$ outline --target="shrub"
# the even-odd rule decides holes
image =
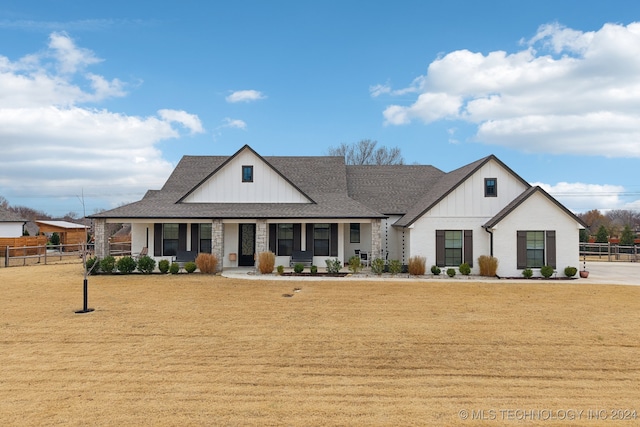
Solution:
[[[333,259],[327,259],[325,260],[327,267],[327,273],[332,274],[338,274],[340,271],[342,267],[342,263],[339,259],[335,258]]]
[[[277,267],[277,271],[278,275],[283,275],[284,271],[284,266],[282,265],[278,265]]]
[[[194,273],[197,268],[197,266],[195,262],[191,261],[184,263],[184,268],[187,273]]]
[[[373,273],[380,276],[384,271],[385,267],[385,263],[383,259],[381,258],[376,258],[371,261],[371,269]]]
[[[436,265],[432,265],[431,269],[430,270],[433,275],[437,275],[436,276],[441,274],[441,268]]]
[[[91,274],[99,272],[99,268],[100,264],[98,258],[96,257],[91,257],[86,260],[86,265],[85,263],[86,269],[88,274]]]
[[[317,266],[313,265],[310,268],[310,272],[312,275],[316,275],[317,273]]]
[[[114,272],[116,267],[116,261],[114,257],[112,256],[108,256],[100,260],[100,270],[105,273],[109,274]]]
[[[498,263],[498,259],[492,256],[481,255],[478,259],[478,263],[480,272],[479,272],[481,276],[485,276],[492,277],[496,276],[497,272]]]
[[[179,264],[176,262],[172,262],[170,266],[169,271],[171,274],[175,274],[179,273],[179,268],[180,270]]]
[[[168,260],[164,259],[158,262],[158,266],[159,270],[162,274],[166,274],[169,271],[170,267],[170,263]]]
[[[116,265],[118,271],[124,274],[130,274],[135,271],[137,264],[135,260],[130,256],[125,256],[117,260]]]
[[[540,272],[542,276],[546,279],[550,278],[554,273],[554,268],[550,266],[546,265],[542,267],[541,266]]]
[[[360,257],[358,255],[354,255],[349,259],[348,264],[348,268],[353,274],[358,273],[362,266]]]
[[[137,270],[144,274],[148,274],[152,273],[155,267],[156,263],[154,259],[149,256],[143,256],[139,258],[138,263]]]
[[[273,272],[275,265],[275,254],[270,251],[267,251],[259,253],[258,258],[258,268],[261,274],[270,274]]]
[[[212,274],[216,272],[218,261],[217,257],[213,254],[209,253],[199,253],[195,260],[195,264],[202,274],[203,273],[208,274]]]
[[[297,274],[302,273],[304,269],[304,265],[300,263],[298,263],[294,265],[294,272]]]
[[[527,268],[522,271],[522,275],[527,279],[529,279],[533,276],[533,272],[532,269],[528,268]]]
[[[564,269],[564,273],[566,277],[572,277],[576,275],[577,273],[577,268],[575,267],[569,266]]]
[[[471,271],[471,268],[468,263],[464,263],[459,266],[459,270],[462,275],[470,275]]]
[[[410,275],[424,275],[426,270],[426,258],[419,256],[414,256],[409,259],[408,271]]]
[[[453,268],[448,268],[446,271],[447,275],[452,278],[453,277],[456,275],[456,270]]]
[[[400,261],[398,260],[390,260],[389,263],[389,273],[393,276],[401,272],[402,270],[402,265]]]

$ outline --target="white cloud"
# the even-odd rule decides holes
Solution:
[[[246,102],[250,102],[260,100],[267,97],[259,91],[253,90],[242,90],[234,92],[225,98],[227,102],[231,103]]]
[[[162,119],[168,122],[175,122],[179,123],[188,129],[189,129],[192,134],[204,132],[201,122],[197,115],[190,114],[184,111],[172,110],[167,109],[163,109],[158,111],[158,113]]]
[[[620,197],[625,191],[624,186],[614,185],[606,185],[579,183],[574,183],[560,182],[554,185],[538,182],[530,184],[542,188],[568,208],[575,212],[584,212],[595,208],[600,209],[628,209]]]
[[[510,54],[499,50],[485,54],[463,50],[450,52],[429,64],[427,74],[416,79],[405,89],[394,90],[388,85],[377,85],[370,88],[372,96],[405,94],[415,92],[420,93],[410,105],[390,104],[383,112],[386,125],[403,125],[416,121],[427,123],[443,120],[461,120],[477,125],[476,139],[485,143],[500,145],[531,152],[538,152],[629,157],[640,157],[640,122],[637,118],[640,111],[640,22],[627,25],[607,24],[596,32],[583,32],[553,24],[541,26],[534,37],[525,42],[523,50]]]
[[[220,127],[228,128],[232,128],[245,130],[247,128],[247,124],[243,120],[237,119],[225,118],[223,121],[223,125]]]

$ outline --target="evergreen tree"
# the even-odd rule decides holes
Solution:
[[[599,228],[597,233],[595,242],[598,243],[608,243],[609,235],[608,231],[604,225],[601,225]]]

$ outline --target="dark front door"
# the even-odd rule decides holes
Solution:
[[[238,266],[254,266],[255,262],[254,258],[255,250],[256,224],[239,224],[239,247],[238,251],[239,255],[238,262]]]

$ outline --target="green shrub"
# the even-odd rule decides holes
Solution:
[[[277,267],[277,271],[278,275],[283,275],[284,271],[284,266],[282,265],[278,265]]]
[[[270,274],[273,272],[276,258],[274,252],[269,251],[259,253],[258,258],[258,268],[261,274]]]
[[[400,261],[398,260],[391,260],[390,259],[388,268],[391,275],[394,276],[402,271],[402,265]]]
[[[317,266],[313,265],[311,265],[310,270],[311,275],[316,275],[317,273]]]
[[[294,266],[294,273],[298,274],[303,272],[304,270],[304,265],[300,263],[296,263]]]
[[[564,269],[564,273],[566,277],[572,277],[576,275],[578,270],[577,269],[576,267],[569,266]]]
[[[109,274],[114,272],[116,268],[116,261],[114,257],[112,256],[108,256],[100,260],[100,270],[105,273]]]
[[[371,269],[373,273],[379,276],[384,272],[385,267],[385,263],[383,259],[381,258],[376,258],[371,261]]]
[[[532,269],[528,268],[527,268],[522,271],[522,275],[527,279],[529,279],[533,276],[533,272]]]
[[[159,271],[163,274],[165,274],[169,271],[170,267],[170,263],[168,260],[164,259],[158,262],[158,267]]]
[[[441,269],[437,265],[433,265],[431,268],[431,273],[436,276],[441,274]]]
[[[542,276],[546,279],[550,278],[554,273],[554,268],[550,266],[546,265],[542,267],[541,266],[540,272]]]
[[[360,257],[358,255],[354,255],[349,259],[348,264],[348,268],[353,274],[358,273],[362,266]]]
[[[51,245],[55,246],[60,245],[60,241],[61,241],[59,233],[55,232],[51,235],[50,241]]]
[[[177,262],[173,262],[170,266],[169,271],[172,274],[178,274],[180,269],[179,265]]]
[[[197,266],[195,262],[191,261],[185,263],[184,268],[187,273],[194,273],[197,268]]]
[[[149,256],[146,256],[146,255],[139,258],[137,267],[138,271],[139,271],[144,274],[148,274],[152,273],[155,268],[156,262],[154,259]]]
[[[479,274],[482,276],[492,277],[496,276],[497,272],[498,263],[498,259],[492,256],[481,255],[478,259],[478,263],[480,271]]]
[[[459,270],[462,275],[470,275],[471,271],[471,268],[468,263],[464,263],[459,266]]]
[[[408,271],[410,275],[424,275],[426,270],[426,258],[419,256],[414,256],[409,259]]]
[[[338,274],[340,271],[342,267],[342,263],[339,259],[335,258],[333,259],[327,259],[325,260],[327,267],[327,273],[332,274]]]
[[[450,277],[454,277],[456,274],[456,270],[453,268],[449,268],[446,270],[446,274]]]
[[[99,268],[100,264],[98,258],[96,257],[91,257],[86,260],[86,269],[88,274],[94,274],[98,272],[99,272]]]
[[[117,260],[116,264],[117,270],[121,273],[126,274],[130,274],[135,271],[137,264],[135,260],[130,256],[124,256]]]

